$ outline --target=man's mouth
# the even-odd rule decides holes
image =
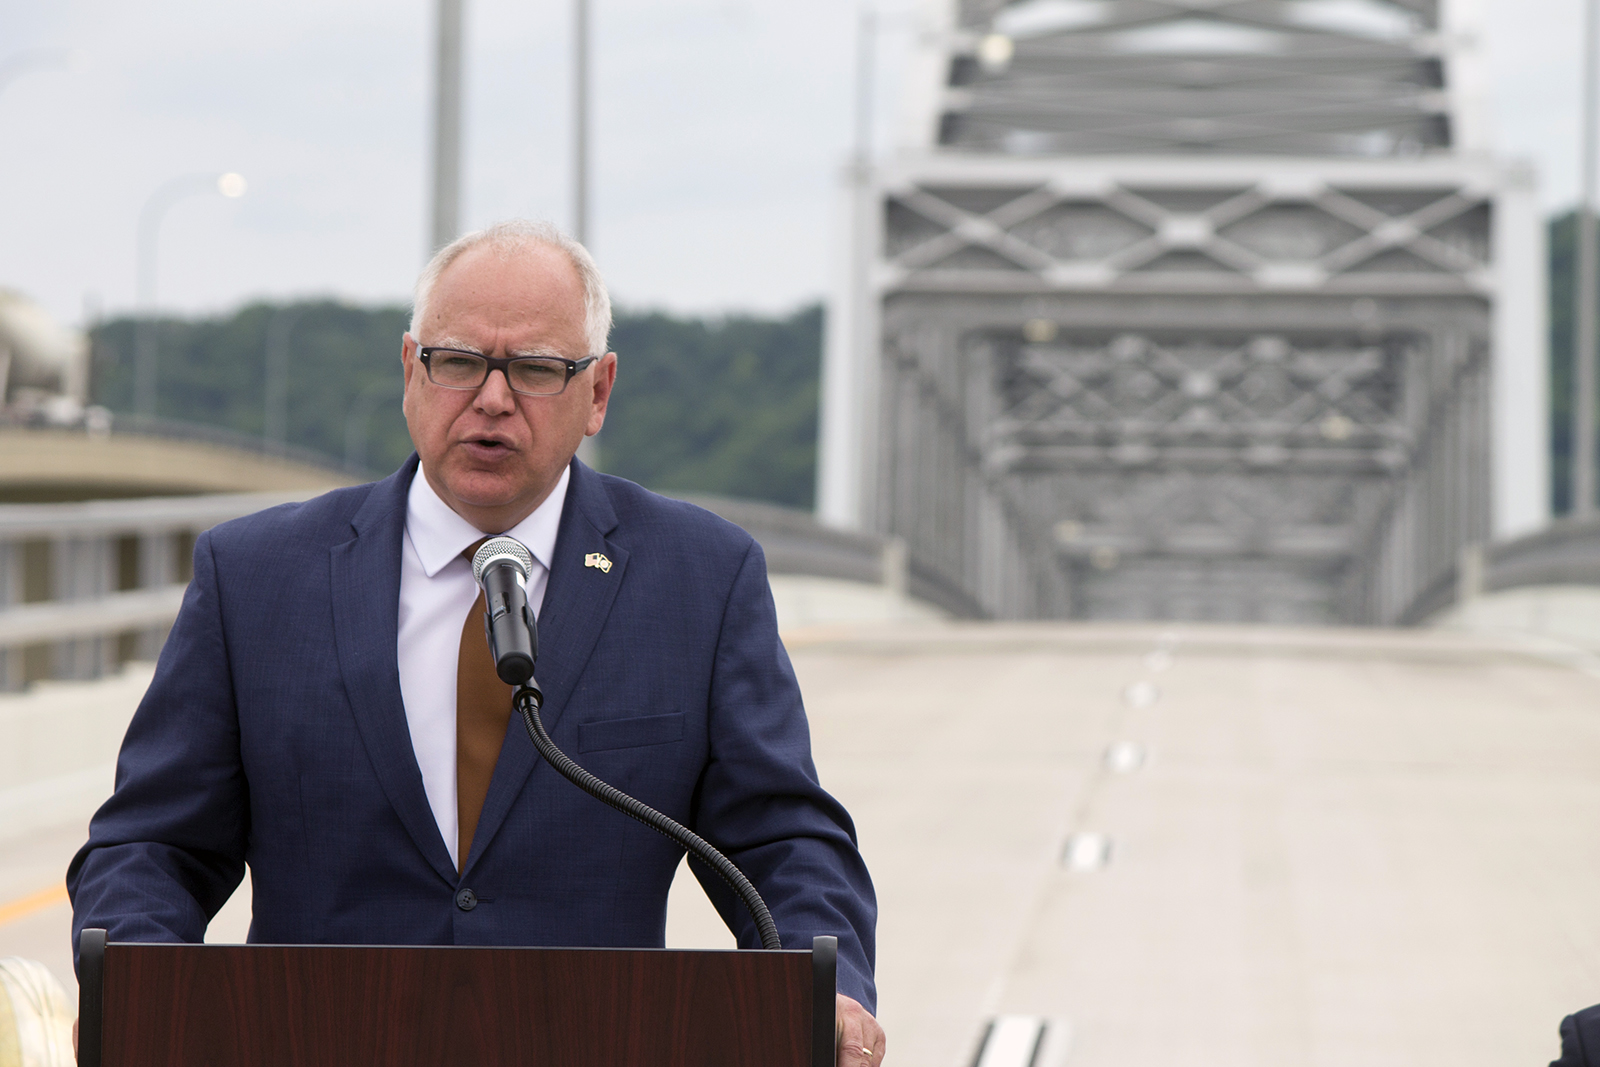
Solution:
[[[476,451],[479,450],[493,452],[511,452],[511,446],[506,442],[495,438],[483,437],[481,438],[469,438],[464,442]]]

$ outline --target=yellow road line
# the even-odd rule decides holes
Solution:
[[[0,905],[0,926],[68,900],[68,894],[65,885],[57,885],[22,898]]]

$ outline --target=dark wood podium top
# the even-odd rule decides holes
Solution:
[[[835,941],[823,937],[811,952],[438,947],[197,945],[104,943],[104,932],[85,930],[81,948],[81,1067],[455,1067],[744,1067],[819,1067],[833,1062]]]

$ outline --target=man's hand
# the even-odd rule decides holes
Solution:
[[[839,994],[836,998],[836,1067],[876,1067],[882,1062],[886,1046],[886,1038],[883,1030],[874,1017],[852,998]]]

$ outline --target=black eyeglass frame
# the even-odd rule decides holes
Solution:
[[[499,370],[505,375],[508,387],[519,395],[536,396],[552,396],[561,395],[574,377],[599,360],[599,356],[589,355],[576,360],[554,355],[494,357],[483,353],[443,346],[425,346],[417,345],[418,360],[423,364],[430,383],[441,388],[464,391],[475,391],[483,386],[494,371]],[[565,365],[566,377],[560,389],[552,393],[529,393],[519,389],[512,382],[509,371],[510,365],[515,362],[535,360],[550,363],[559,363]],[[444,352],[475,357],[485,362],[484,375],[476,385],[448,385],[435,380],[430,358],[437,352]]]

